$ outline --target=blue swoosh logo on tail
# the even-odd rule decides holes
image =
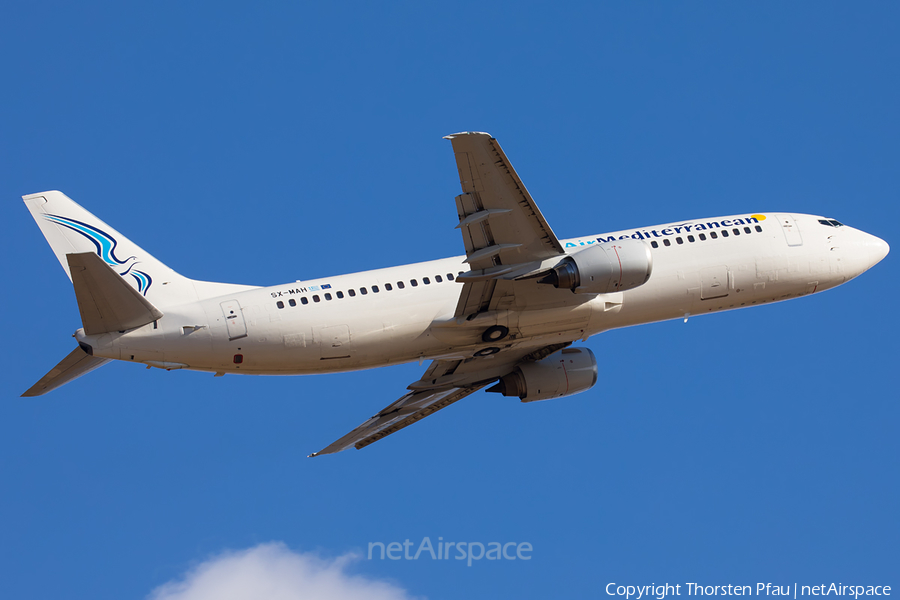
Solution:
[[[152,284],[152,279],[149,274],[133,268],[139,262],[134,255],[123,260],[119,259],[115,253],[118,244],[117,240],[106,232],[94,226],[72,219],[55,215],[44,215],[47,220],[79,233],[93,243],[99,256],[122,277],[129,274],[138,282],[138,291],[146,296],[147,292]],[[122,267],[127,267],[123,272]],[[136,261],[129,264],[132,260]]]

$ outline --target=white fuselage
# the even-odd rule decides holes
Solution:
[[[510,335],[496,346],[551,344],[576,341],[610,329],[739,308],[794,298],[832,288],[862,273],[884,257],[888,246],[873,236],[847,226],[821,225],[819,216],[767,214],[755,223],[747,215],[690,221],[562,241],[569,254],[602,240],[637,237],[652,245],[653,270],[648,282],[636,288],[612,294],[578,294],[530,279],[503,283],[525,290],[470,320],[457,321],[454,317],[462,286],[454,279],[468,269],[462,256],[446,259],[268,287],[235,286],[232,294],[166,308],[160,321],[126,332],[87,336],[79,329],[77,340],[92,347],[95,356],[138,362],[169,369],[184,368],[222,373],[295,374],[346,371],[441,357],[467,358],[495,344],[482,341],[481,334],[488,327],[499,324],[509,328]],[[515,299],[528,298],[526,306]]]

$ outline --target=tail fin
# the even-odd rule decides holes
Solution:
[[[71,281],[72,275],[66,255],[88,252],[95,253],[112,269],[155,306],[164,307],[229,293],[237,289],[248,289],[249,286],[241,286],[193,281],[177,273],[101,220],[86,210],[59,191],[50,191],[23,196],[24,201],[63,268]]]

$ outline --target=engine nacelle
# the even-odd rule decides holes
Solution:
[[[529,402],[562,397],[582,392],[592,387],[597,382],[597,363],[591,350],[584,348],[566,348],[552,354],[541,360],[520,365],[512,372],[502,377],[498,383],[486,391],[509,396],[517,396],[524,402]]]
[[[594,294],[619,292],[640,286],[648,280],[652,271],[652,257],[650,249],[643,241],[632,239],[625,239],[596,244],[567,257],[538,283],[550,284],[557,288],[569,289],[576,293]]]

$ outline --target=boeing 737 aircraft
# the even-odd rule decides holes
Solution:
[[[463,192],[455,201],[466,256],[267,287],[195,281],[178,274],[57,190],[24,196],[25,203],[73,284],[83,326],[74,334],[79,346],[23,395],[42,395],[114,359],[166,369],[189,369],[216,373],[301,374],[347,371],[415,361],[431,361],[420,379],[407,385],[408,392],[354,430],[311,456],[365,447],[481,389],[530,402],[571,395],[591,388],[597,382],[597,363],[591,350],[572,344],[611,329],[776,302],[828,290],[861,274],[886,257],[890,247],[881,239],[826,217],[784,213],[754,213],[681,221],[559,241],[495,139],[483,132],[450,134]]]

